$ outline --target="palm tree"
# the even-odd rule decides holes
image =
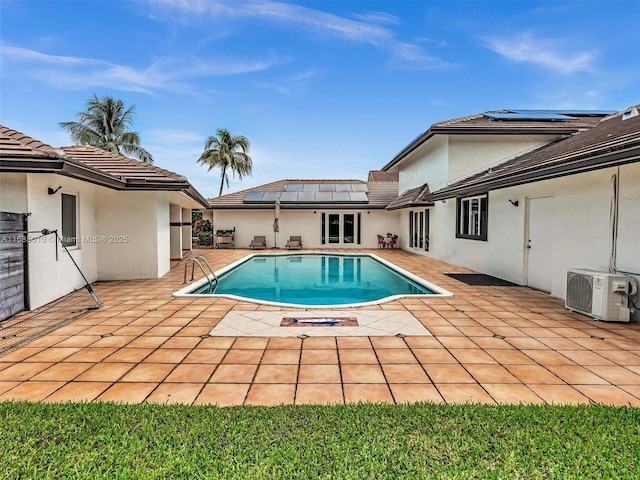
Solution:
[[[129,131],[134,118],[135,105],[125,109],[124,103],[106,95],[100,99],[95,95],[87,101],[86,111],[77,113],[78,122],[60,122],[60,126],[70,132],[72,142],[76,145],[90,145],[117,154],[126,154],[146,163],[153,164],[153,157],[149,152],[140,146],[140,138],[138,133]]]
[[[208,165],[208,171],[215,167],[221,168],[221,182],[219,196],[221,196],[225,182],[229,187],[229,181],[228,170],[231,170],[232,174],[238,174],[240,181],[245,176],[252,174],[252,160],[247,153],[250,147],[250,143],[248,139],[241,135],[232,135],[227,129],[217,129],[217,136],[209,136],[205,144],[205,148],[197,162],[201,164]]]

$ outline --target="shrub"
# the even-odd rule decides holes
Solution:
[[[212,242],[213,236],[211,232],[202,232],[198,233],[198,244],[201,245],[212,245]]]

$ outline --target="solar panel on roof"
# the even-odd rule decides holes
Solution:
[[[352,184],[352,191],[355,192],[368,192],[368,188],[366,184],[362,183],[358,183],[360,184]]]
[[[331,192],[336,191],[336,185],[334,184],[320,184],[319,187],[319,191],[322,192]]]
[[[298,195],[297,201],[300,202],[313,202],[315,199],[315,192],[299,192]]]
[[[291,191],[287,191],[285,192],[281,192],[280,196],[280,200],[283,202],[293,202],[297,201],[299,192]]]
[[[319,190],[319,185],[317,184],[305,184],[304,183],[302,192],[318,192]]]
[[[333,194],[336,192],[317,192],[315,195],[315,200],[319,202],[331,202],[333,198]]]
[[[501,120],[571,120],[574,118],[567,115],[563,115],[559,114],[551,113],[546,114],[542,113],[497,113],[499,114],[491,113],[483,114],[490,118]]]
[[[339,202],[343,202],[351,200],[350,199],[349,194],[351,193],[347,192],[334,192],[332,193],[333,201]]]
[[[279,199],[281,192],[264,192],[263,196],[262,201],[272,201],[274,202]]]
[[[350,192],[352,191],[352,187],[351,184],[348,184],[344,183],[346,184],[335,184],[336,190],[336,192]]]
[[[287,191],[294,192],[302,192],[303,190],[303,184],[288,184],[287,187]]]
[[[352,192],[350,194],[349,192],[350,201],[355,202],[359,202],[368,203],[368,198],[365,192]]]
[[[243,201],[246,202],[257,202],[262,201],[263,196],[265,192],[259,191],[251,191],[253,192],[248,192],[245,196]]]

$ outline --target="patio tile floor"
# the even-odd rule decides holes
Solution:
[[[339,404],[361,402],[400,403],[422,401],[442,403],[480,402],[493,404],[592,403],[640,406],[640,324],[604,323],[567,311],[562,301],[524,287],[470,287],[443,274],[468,270],[407,252],[375,250],[376,254],[454,293],[454,297],[407,298],[376,306],[350,309],[354,312],[411,313],[433,336],[400,336],[248,337],[212,337],[207,334],[230,312],[271,312],[276,316],[285,309],[226,299],[176,299],[170,294],[182,287],[181,263],[159,280],[98,282],[94,287],[105,308],[87,313],[73,322],[0,357],[0,400],[141,402],[232,405]],[[207,250],[199,250],[216,270],[250,253],[246,250]]]

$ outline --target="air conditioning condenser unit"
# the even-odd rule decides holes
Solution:
[[[628,306],[629,278],[623,275],[584,269],[568,269],[567,277],[565,306],[570,310],[590,316],[599,320],[606,321],[630,322],[630,310]]]

